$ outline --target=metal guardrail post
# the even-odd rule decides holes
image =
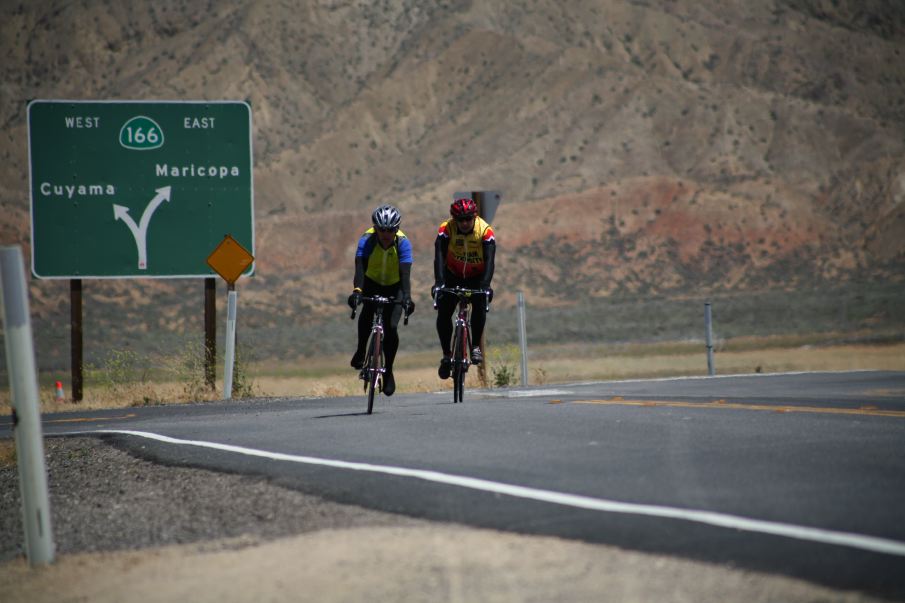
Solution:
[[[712,377],[715,373],[713,353],[712,322],[711,302],[705,302],[705,323],[706,339],[707,359],[708,375]]]
[[[526,310],[524,293],[520,291],[517,295],[518,321],[519,329],[519,343],[521,355],[521,386],[528,386],[527,342],[526,327]]]
[[[26,554],[31,566],[50,563],[54,560],[54,547],[44,454],[34,350],[23,259],[19,246],[0,247],[0,294],[13,415],[13,427],[21,489],[23,523]]]

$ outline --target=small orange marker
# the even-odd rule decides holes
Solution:
[[[58,402],[64,400],[65,396],[63,388],[61,381],[55,381],[55,388],[56,398]]]

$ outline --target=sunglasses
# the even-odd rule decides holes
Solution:
[[[455,218],[456,222],[461,223],[469,222],[470,221],[474,220],[474,216],[462,216]]]
[[[379,228],[378,226],[377,230],[380,232],[387,233],[393,233],[397,232],[398,228]]]

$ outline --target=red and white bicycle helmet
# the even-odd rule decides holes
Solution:
[[[459,198],[454,200],[450,207],[450,213],[453,218],[457,219],[465,217],[473,217],[477,215],[477,206],[474,200],[470,198]]]

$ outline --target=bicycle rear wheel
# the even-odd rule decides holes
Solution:
[[[367,413],[372,414],[374,400],[378,387],[378,381],[380,378],[382,363],[381,336],[376,332],[372,337],[371,349],[369,354],[370,358],[370,362],[368,366],[369,371],[367,389],[368,387],[368,400]]]

